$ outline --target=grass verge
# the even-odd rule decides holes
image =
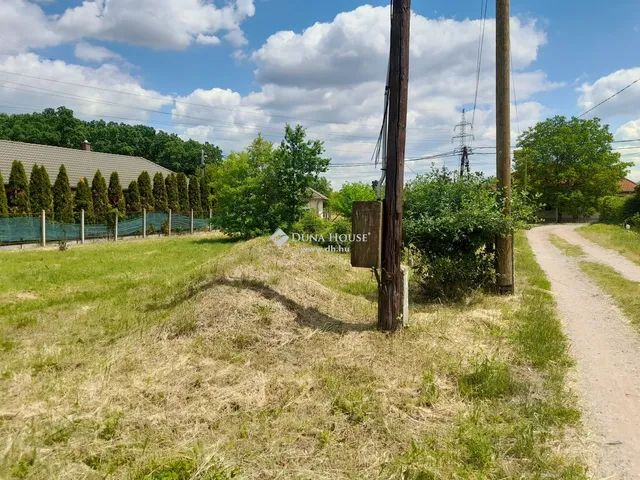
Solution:
[[[555,234],[551,234],[549,237],[550,242],[562,251],[566,255],[572,257],[580,257],[585,255],[585,254],[581,247],[570,243]]]
[[[461,305],[411,305],[411,326],[389,337],[376,331],[375,286],[367,269],[352,269],[346,256],[305,250],[289,243],[279,249],[263,238],[239,244],[197,243],[185,238],[146,243],[92,246],[83,258],[80,249],[63,252],[34,252],[1,258],[12,263],[3,273],[3,340],[0,344],[0,478],[175,480],[245,478],[386,478],[390,479],[585,478],[579,456],[572,449],[572,432],[580,417],[564,387],[564,375],[570,363],[547,282],[523,236],[517,236],[518,296],[500,297],[477,294]],[[50,277],[30,279],[25,270]],[[76,278],[71,274],[83,266]]]
[[[580,265],[581,270],[587,274],[604,292],[611,296],[616,304],[624,313],[634,326],[640,330],[640,283],[629,280],[625,278],[612,268],[599,263],[582,261]]]
[[[576,231],[589,240],[603,247],[616,251],[635,263],[640,264],[640,235],[633,231],[627,231],[623,228],[615,225],[596,224],[578,228]]]

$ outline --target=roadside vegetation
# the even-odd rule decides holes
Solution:
[[[292,242],[279,249],[263,238],[235,244],[210,236],[100,244],[61,251],[1,252],[0,313],[5,320],[0,325],[0,436],[3,440],[0,473],[1,478],[127,479],[328,478],[543,478],[586,479],[580,452],[572,449],[580,417],[573,397],[565,390],[564,377],[571,363],[547,282],[522,234],[517,235],[518,294],[510,299],[476,292],[455,305],[412,304],[410,326],[391,337],[375,331],[376,285],[371,272],[351,268],[345,255],[306,251]]]
[[[635,263],[640,264],[640,236],[635,230],[628,231],[620,226],[600,224],[595,224],[578,228],[576,231],[589,240],[601,246],[615,251],[619,253]]]
[[[629,280],[625,278],[609,266],[594,262],[580,261],[580,267],[604,292],[612,297],[615,303],[636,328],[640,331],[640,283]]]
[[[555,234],[551,234],[549,237],[550,242],[561,250],[562,250],[564,254],[570,257],[580,257],[585,255],[585,254],[581,247],[570,243]]]

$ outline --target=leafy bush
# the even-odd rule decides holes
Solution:
[[[169,224],[168,220],[166,220],[162,222],[161,227],[161,233],[165,235],[168,235],[169,233]]]
[[[492,244],[497,236],[508,234],[534,220],[535,202],[524,194],[514,191],[512,197],[512,214],[507,217],[503,215],[503,194],[494,188],[493,182],[477,173],[463,179],[446,170],[435,170],[429,174],[419,176],[409,183],[405,189],[404,208],[404,241],[408,255],[413,262],[413,275],[425,295],[431,299],[454,300],[472,291],[493,283],[495,276],[493,252],[486,246]]]
[[[637,213],[640,213],[640,196],[635,195],[626,197],[609,196],[602,199],[600,205],[600,221],[604,223],[619,224],[632,217]]]
[[[292,233],[296,233],[313,235],[312,243],[325,247],[331,245],[345,247],[349,247],[350,242],[337,242],[336,237],[342,235],[349,235],[351,232],[351,220],[341,219],[333,221],[324,220],[313,210],[308,210],[303,216],[301,220],[292,225]]]

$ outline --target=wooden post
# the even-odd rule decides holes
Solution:
[[[213,231],[212,230],[212,210],[213,209],[209,208],[209,232]]]
[[[114,241],[118,242],[118,226],[119,216],[118,212],[115,212],[114,231]]]
[[[496,0],[496,135],[497,155],[496,153],[498,188],[505,194],[504,215],[511,215],[511,174],[510,125],[510,33],[509,29],[510,13],[510,0]],[[498,277],[498,292],[504,294],[514,294],[513,255],[513,235],[496,238],[496,266]]]
[[[194,232],[194,213],[193,209],[191,209],[190,214],[190,233],[193,234]]]
[[[146,238],[147,236],[147,231],[146,212],[146,208],[143,208],[143,238]]]
[[[173,210],[169,209],[168,216],[168,236],[171,236],[172,224],[172,211]]]
[[[41,246],[45,247],[46,245],[46,214],[45,210],[42,210],[41,215]]]
[[[381,271],[378,300],[378,328],[383,331],[395,331],[402,316],[403,307],[401,262],[402,244],[402,228],[404,169],[409,70],[410,18],[411,13],[410,0],[393,0],[393,11],[391,23],[389,79],[389,112],[385,195],[383,211],[383,231]]]
[[[83,208],[81,211],[81,244],[85,244],[85,212]]]

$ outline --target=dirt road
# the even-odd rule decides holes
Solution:
[[[640,335],[629,324],[613,303],[580,269],[577,263],[581,260],[597,261],[609,265],[631,280],[640,281],[640,267],[617,254],[587,241],[574,231],[576,225],[537,227],[528,232],[528,238],[539,263],[546,273],[551,283],[566,333],[571,343],[572,355],[576,362],[574,389],[579,396],[585,413],[585,424],[590,434],[585,443],[594,454],[593,479],[640,479]],[[587,258],[577,259],[566,256],[548,240],[549,234],[555,234],[576,245],[580,245],[587,254]]]

